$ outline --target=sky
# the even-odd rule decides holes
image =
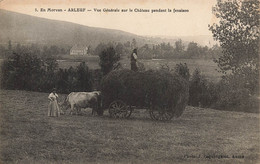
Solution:
[[[148,36],[187,36],[208,35],[212,35],[207,26],[214,23],[216,19],[212,13],[212,7],[216,4],[216,0],[130,0],[63,0],[0,0],[0,8],[6,10],[44,18],[66,21],[89,26],[94,27],[99,27],[113,29],[117,29],[139,35]],[[69,8],[85,8],[86,11],[82,12],[68,12]],[[167,12],[163,12],[150,13],[154,9],[166,9]],[[104,12],[104,9],[119,9],[120,12]],[[53,9],[62,9],[62,12],[48,12],[48,8]],[[181,9],[190,11],[188,12],[173,12],[174,9],[180,10]],[[134,10],[149,10],[149,12],[140,12]],[[101,12],[94,11],[94,8],[101,9]],[[45,13],[40,11],[41,8],[46,9]],[[127,12],[121,12],[122,9],[127,9]],[[132,8],[132,12],[128,11]],[[172,12],[168,12],[169,8]]]

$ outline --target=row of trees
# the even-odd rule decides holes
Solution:
[[[28,53],[35,54],[40,57],[47,57],[52,56],[57,58],[63,55],[68,55],[70,52],[71,46],[67,45],[62,46],[64,47],[59,47],[55,45],[48,46],[44,46],[36,44],[26,45],[22,45],[19,43],[15,44],[10,41],[8,41],[7,46],[0,45],[0,57],[5,58],[7,58],[15,52],[16,53],[21,53],[25,52]],[[125,55],[130,54],[133,49],[136,45],[137,44],[135,39],[133,39],[132,42],[129,41],[125,43],[119,43],[111,42],[104,44],[106,43],[101,43],[94,48],[92,46],[88,46],[88,51],[87,53],[91,55],[98,55],[105,49],[110,47],[114,47],[117,53],[121,55]]]
[[[190,42],[186,48],[181,39],[176,41],[174,47],[169,43],[163,43],[156,45],[150,45],[146,44],[143,46],[138,48],[138,55],[140,59],[164,58],[216,58],[221,55],[221,49],[218,45],[214,45],[214,46],[210,48],[206,46],[201,46],[194,42]],[[0,45],[0,56],[7,57],[14,52],[20,52],[26,51],[30,50],[32,54],[36,54],[41,57],[45,57],[52,56],[59,57],[63,55],[69,54],[71,46],[67,46],[67,48],[61,48],[57,46],[53,45],[48,47],[49,46],[40,46],[36,44],[32,44],[29,46],[19,44],[13,45],[10,40],[7,47]],[[92,48],[92,46],[88,46],[88,54],[93,55],[99,55],[104,50],[110,47],[114,47],[115,51],[120,55],[125,56],[131,54],[132,50],[136,47],[137,42],[134,38],[131,43],[130,41],[123,43],[117,43],[113,42],[107,43],[102,43],[98,44],[96,48]]]
[[[99,78],[100,71],[96,70],[90,70],[84,62],[75,68],[70,67],[69,69],[59,69],[58,64],[55,58],[51,57],[40,58],[36,55],[29,52],[24,52],[22,53],[14,53],[11,55],[3,62],[1,70],[1,88],[8,89],[28,90],[32,91],[49,92],[51,91],[53,87],[57,88],[59,92],[64,93],[68,93],[72,91],[91,91],[96,85],[95,79]]]
[[[101,43],[97,45],[97,47],[93,50],[89,49],[90,54],[95,55],[99,55],[103,52],[102,51],[110,47],[113,47],[118,54],[123,56],[128,55],[132,52],[133,49],[137,47],[137,43],[135,39],[133,39],[132,42],[128,41],[124,43],[120,43],[119,41],[119,43],[111,42],[104,44],[106,43]]]
[[[209,59],[216,58],[221,55],[221,48],[217,45],[215,45],[211,48],[210,48],[206,46],[201,46],[194,42],[190,42],[186,48],[182,41],[183,40],[179,40],[175,42],[175,46],[173,46],[169,43],[162,43],[157,45],[153,45],[152,47],[146,44],[144,46],[140,47],[138,51],[138,55],[139,57],[144,59],[159,58],[198,58]]]
[[[146,44],[141,47],[138,48],[138,57],[141,59],[147,59],[158,58],[162,59],[167,58],[203,58],[203,59],[207,58],[209,59],[216,58],[221,55],[221,49],[218,45],[214,45],[214,46],[210,48],[206,46],[201,46],[194,42],[190,42],[186,48],[182,41],[183,40],[179,40],[177,41],[176,41],[174,46],[173,46],[169,43],[163,43],[156,45],[150,45]],[[109,44],[100,43],[93,52],[93,54],[99,55],[103,50],[109,47],[115,47],[115,50],[120,54],[124,56],[125,55],[129,55],[133,49],[131,45],[133,45],[133,43],[128,42],[123,44],[121,43],[107,43]]]
[[[8,58],[10,56],[14,53],[19,53],[17,54],[24,53],[28,53],[37,55],[39,57],[51,57],[49,56],[57,57],[60,55],[69,54],[70,48],[67,46],[63,46],[67,48],[65,48],[56,46],[57,45],[47,46],[41,46],[37,44],[26,45],[22,45],[19,43],[14,45],[10,40],[7,47],[0,45],[0,57],[4,58]]]

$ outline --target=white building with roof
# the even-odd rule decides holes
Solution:
[[[70,51],[70,55],[88,55],[87,52],[88,51],[88,47],[86,46],[84,46],[76,44],[76,45],[73,46]]]

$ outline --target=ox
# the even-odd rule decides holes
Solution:
[[[81,108],[92,108],[92,115],[95,115],[93,114],[98,112],[97,111],[100,107],[101,100],[100,99],[101,92],[99,91],[95,91],[91,92],[71,92],[67,97],[62,105],[66,109],[68,109],[70,106],[70,113],[71,115],[75,107],[76,111],[77,115],[81,110]]]

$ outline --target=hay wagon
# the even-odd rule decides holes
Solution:
[[[149,109],[150,117],[154,120],[171,120],[174,116],[177,117],[181,116],[187,104],[188,98],[188,85],[187,81],[178,75],[174,75],[169,72],[165,71],[153,71],[151,70],[143,72],[134,72],[130,70],[116,70],[118,71],[113,71],[103,78],[101,85],[101,89],[103,102],[103,108],[108,110],[111,117],[116,118],[127,118],[131,116],[133,109]]]

